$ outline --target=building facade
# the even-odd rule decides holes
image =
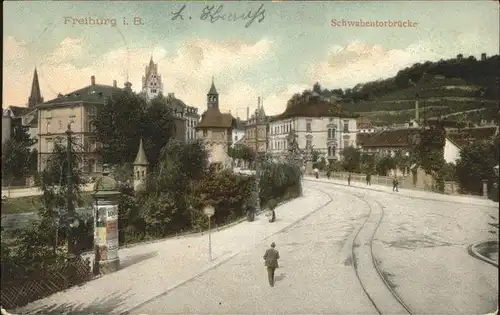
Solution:
[[[81,151],[83,158],[80,165],[85,175],[89,175],[102,172],[102,164],[96,152],[99,145],[93,132],[94,128],[92,122],[96,115],[97,111],[97,107],[105,104],[107,97],[110,97],[114,92],[119,90],[116,86],[116,80],[112,86],[96,84],[94,76],[91,76],[90,85],[83,88],[64,95],[60,94],[57,98],[36,106],[38,113],[38,139],[37,148],[39,156],[38,163],[38,167],[39,171],[43,170],[46,166],[47,161],[53,151],[55,143],[64,143],[66,140],[66,132],[69,124],[73,133],[73,138],[75,149]],[[125,82],[125,89],[131,90],[131,83]]]
[[[268,137],[269,121],[264,109],[261,97],[258,97],[258,104],[257,108],[252,116],[248,120],[245,127],[245,144],[249,147],[256,153],[261,155],[266,153],[268,149]]]
[[[200,117],[199,113],[198,112],[198,108],[190,106],[186,106],[185,109],[184,113],[185,121],[185,125],[186,141],[192,141],[197,139],[196,131],[196,127],[199,121]]]
[[[25,127],[29,135],[33,138],[37,138],[38,129],[37,122],[37,112],[36,105],[43,103],[43,98],[41,94],[38,77],[37,70],[35,67],[31,89],[31,93],[28,99],[27,106],[9,106],[2,112],[2,143],[11,137],[17,128],[21,126]],[[36,144],[31,148],[36,150]]]
[[[365,117],[359,117],[356,122],[357,124],[357,129],[358,133],[362,134],[369,133],[373,133],[375,132],[375,128],[370,120]]]
[[[245,144],[246,139],[245,134],[245,130],[246,122],[241,120],[237,117],[235,126],[232,131],[232,148],[236,144],[240,143]]]
[[[230,113],[221,113],[219,107],[219,96],[212,79],[212,84],[207,96],[207,110],[202,114],[200,123],[196,127],[197,133],[197,137],[203,141],[208,152],[208,159],[210,164],[215,164],[218,169],[231,167],[231,160],[228,154],[228,150],[232,143],[232,131],[237,123]]]
[[[272,118],[269,127],[269,143],[270,151],[273,155],[282,156],[286,154],[287,150],[287,141],[289,133],[293,131],[297,138],[297,143],[300,149],[311,147],[329,160],[339,160],[343,149],[351,146],[355,147],[357,131],[356,120],[357,116],[343,112],[339,105],[319,100],[306,106],[301,106],[294,108],[289,108],[282,114]]]
[[[153,62],[152,56],[149,63],[145,68],[145,74],[142,78],[142,93],[149,102],[156,97],[163,93],[163,84],[161,76],[158,72],[158,64]]]

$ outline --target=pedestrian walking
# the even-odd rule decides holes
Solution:
[[[331,175],[331,170],[328,170],[326,176],[327,174],[327,179],[330,179]]]
[[[271,244],[271,248],[267,249],[263,257],[265,261],[265,265],[267,268],[269,285],[272,287],[274,286],[274,279],[275,269],[279,267],[278,263],[278,259],[280,259],[279,253],[275,248],[276,246],[274,242]]]
[[[276,217],[275,210],[273,209],[269,212],[271,212],[270,215],[270,217],[269,222],[272,223],[276,221]]]
[[[371,184],[371,174],[369,173],[367,173],[366,178],[366,183],[369,187]]]
[[[394,192],[398,192],[398,187],[399,183],[397,178],[398,177],[394,176],[393,183],[393,192],[396,191]]]
[[[351,184],[351,173],[349,173],[348,176],[347,180],[348,182],[349,187]]]

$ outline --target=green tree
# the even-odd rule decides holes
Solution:
[[[54,272],[65,267],[65,258],[66,250],[65,246],[68,225],[76,218],[68,218],[67,207],[67,193],[68,185],[66,173],[68,169],[67,156],[67,148],[61,144],[56,143],[53,154],[49,158],[46,168],[37,176],[37,183],[42,191],[42,205],[37,211],[39,219],[23,229],[15,232],[15,241],[7,245],[1,244],[7,248],[5,252],[8,257],[4,257],[2,252],[2,260],[6,260],[9,264],[17,266],[18,270],[26,276],[30,275],[35,272]],[[83,199],[81,195],[81,188],[84,182],[76,162],[73,166],[72,186],[76,205],[83,205]],[[75,162],[79,160],[78,151],[72,151]],[[91,235],[91,230],[86,232]]]
[[[36,171],[37,158],[37,154],[35,150],[31,150],[31,146],[37,142],[37,140],[30,137],[25,126],[18,126],[14,129],[13,136],[2,145],[2,180],[6,180],[9,187],[13,180],[24,178],[29,175],[33,175]]]
[[[149,177],[146,191],[141,198],[139,204],[143,205],[140,210],[148,233],[165,235],[167,233],[187,228],[190,226],[190,209],[195,202],[191,198],[194,192],[197,181],[201,181],[204,177],[208,167],[208,155],[201,141],[195,141],[187,143],[183,143],[175,139],[171,139],[161,152],[158,163]]]
[[[361,152],[357,149],[353,147],[348,147],[343,149],[342,154],[343,159],[342,160],[342,165],[344,169],[348,172],[356,172],[356,173],[360,171],[361,157]]]
[[[144,143],[144,147],[147,153],[148,160],[152,165],[156,165],[158,163],[160,154],[162,150],[169,141],[174,138],[176,131],[175,118],[171,109],[167,104],[167,100],[162,96],[158,96],[152,100],[148,107],[147,106],[142,119],[140,128]],[[136,149],[133,151],[136,155],[139,141],[138,139]]]
[[[153,165],[158,164],[159,154],[162,149],[175,134],[175,119],[170,108],[167,105],[166,99],[161,96],[153,99],[149,105],[144,98],[130,91],[121,91],[116,93],[102,106],[98,107],[96,118],[93,122],[97,139],[102,145],[99,151],[104,163],[115,165],[120,165],[124,163],[132,163],[137,153],[140,139],[143,139],[148,161]]]
[[[389,171],[393,169],[395,169],[396,165],[395,166],[394,159],[389,155],[377,155],[375,159],[375,169],[376,171],[379,176],[387,176]]]
[[[246,162],[251,163],[255,161],[255,153],[251,148],[244,144],[237,144],[233,146],[235,147],[230,148],[228,153],[231,158],[241,160]]]
[[[104,162],[113,165],[120,165],[127,162],[133,162],[138,150],[138,144],[141,136],[142,126],[146,104],[145,100],[130,91],[121,91],[113,94],[104,105],[98,107],[96,117],[93,123],[97,140],[103,145],[98,151]]]
[[[462,149],[460,153],[460,158],[457,162],[456,167],[456,178],[463,192],[478,194],[482,192],[481,180],[488,180],[491,184],[496,180],[493,168],[498,165],[499,157],[499,153],[498,140],[493,143],[489,142],[483,142],[475,143]]]
[[[420,140],[418,143],[416,152],[418,161],[418,163],[426,173],[431,175],[436,181],[438,191],[444,191],[444,186],[443,171],[445,164],[444,156],[445,132],[441,121],[439,121],[435,126],[425,127],[420,132]]]

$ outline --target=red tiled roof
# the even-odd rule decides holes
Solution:
[[[373,125],[371,121],[365,117],[359,117],[356,122],[357,124],[357,129],[372,129],[373,127]]]
[[[357,144],[362,146],[369,141],[370,141],[371,137],[376,134],[364,133],[358,133],[356,137],[357,143]]]
[[[199,128],[231,128],[235,125],[236,121],[231,114],[227,113],[221,113],[218,109],[214,108],[210,108],[202,114],[201,122],[196,126],[197,130]]]
[[[362,139],[363,143],[359,143],[364,147],[403,147],[410,146],[412,142],[412,136],[419,133],[419,129],[411,128],[406,129],[400,129],[384,130],[369,136],[364,139]],[[360,136],[358,133],[358,137]]]
[[[274,121],[294,117],[328,117],[355,118],[359,117],[359,115],[347,112],[343,110],[341,104],[338,103],[334,104],[325,101],[321,99],[314,99],[309,102],[304,104],[300,103],[292,106],[287,107],[285,111],[281,114],[273,117],[269,120]]]
[[[457,145],[462,148],[467,146],[477,141],[491,140],[497,133],[498,127],[479,127],[475,128],[468,128],[462,129],[459,131],[448,132],[447,136],[451,141]]]

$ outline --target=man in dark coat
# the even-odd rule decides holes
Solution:
[[[267,249],[263,258],[265,261],[265,266],[267,267],[269,284],[272,288],[274,285],[274,277],[275,269],[279,267],[278,262],[279,257],[280,259],[279,252],[275,249],[275,245],[274,241],[271,245],[271,248]]]
[[[393,183],[393,192],[396,191],[394,192],[398,192],[398,188],[399,182],[396,176],[394,176]]]

